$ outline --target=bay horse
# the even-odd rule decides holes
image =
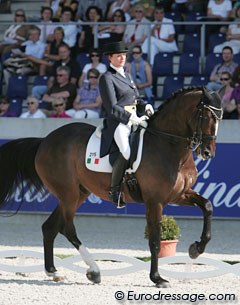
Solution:
[[[144,142],[141,162],[135,174],[146,208],[146,217],[149,230],[149,247],[151,255],[150,280],[158,287],[169,287],[169,282],[160,276],[158,268],[158,255],[160,248],[160,239],[161,221],[163,209],[170,202],[178,205],[195,206],[201,209],[203,214],[203,228],[200,240],[193,243],[189,248],[189,254],[191,258],[197,258],[204,250],[211,237],[212,203],[191,189],[197,178],[197,171],[193,156],[193,149],[196,153],[197,157],[205,159],[213,158],[215,153],[218,124],[222,117],[221,99],[218,94],[203,87],[192,87],[177,91],[156,110],[154,114],[149,120],[144,136]],[[78,122],[65,125],[57,129],[44,138],[29,138],[17,139],[4,144],[0,148],[0,205],[4,206],[18,186],[23,188],[23,180],[30,187],[41,191],[45,188],[58,198],[59,203],[47,220],[42,224],[45,272],[56,281],[62,279],[55,268],[53,251],[54,241],[58,233],[63,234],[81,254],[84,262],[88,265],[87,278],[94,283],[100,283],[101,279],[99,268],[88,250],[78,238],[73,221],[76,211],[92,192],[107,201],[112,174],[89,171],[85,165],[85,154],[88,141],[95,128],[90,124]],[[126,185],[124,183],[123,190],[127,202],[134,202]]]

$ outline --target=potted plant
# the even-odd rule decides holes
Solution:
[[[160,248],[159,257],[171,256],[175,255],[176,251],[176,247],[178,242],[178,238],[180,237],[180,228],[176,221],[174,217],[165,215],[162,216],[162,221],[160,237],[161,241],[160,242]],[[146,224],[145,231],[145,238],[147,239],[149,238],[148,227]]]

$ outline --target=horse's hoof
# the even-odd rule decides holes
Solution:
[[[56,282],[61,282],[65,280],[66,279],[65,276],[63,276],[56,272],[53,276],[53,281]]]
[[[54,276],[53,279],[54,282],[63,282],[65,279],[65,277],[63,276]]]
[[[201,253],[198,251],[197,242],[193,243],[191,246],[190,244],[189,251],[189,257],[192,259],[196,259]]]
[[[53,271],[49,272],[46,270],[45,271],[46,275],[53,278],[53,281],[56,282],[64,281],[66,279],[65,276],[60,275],[60,273],[56,271],[54,273]]]
[[[161,279],[162,280],[158,283],[156,285],[157,288],[170,288],[171,286],[169,282],[167,280]]]
[[[86,274],[86,275],[88,279],[89,280],[94,283],[99,284],[101,281],[101,277],[100,272],[90,271],[89,270]]]

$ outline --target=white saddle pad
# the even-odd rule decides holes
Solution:
[[[97,132],[95,131],[90,138],[87,147],[85,160],[85,164],[88,169],[92,171],[98,172],[111,173],[112,171],[112,167],[109,160],[109,155],[103,156],[105,157],[100,158],[100,147],[101,139],[98,134],[99,130]],[[133,164],[133,168],[130,168],[126,170],[126,172],[131,173],[136,172],[139,166],[141,159],[142,156],[143,138],[146,129],[142,129],[140,132],[139,146],[138,149],[137,158],[134,162]]]

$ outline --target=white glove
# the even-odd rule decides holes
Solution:
[[[151,104],[147,104],[145,107],[145,113],[146,113],[148,117],[150,117],[154,114],[154,110],[152,105]]]
[[[145,127],[146,127],[147,124],[146,123],[147,119],[148,121],[148,116],[144,115],[140,117],[139,118],[135,112],[133,112],[130,117],[129,120],[132,124],[136,126],[141,125]]]
[[[137,125],[138,126],[142,121],[140,117],[139,118],[135,112],[133,112],[130,117],[129,120],[133,125]]]

